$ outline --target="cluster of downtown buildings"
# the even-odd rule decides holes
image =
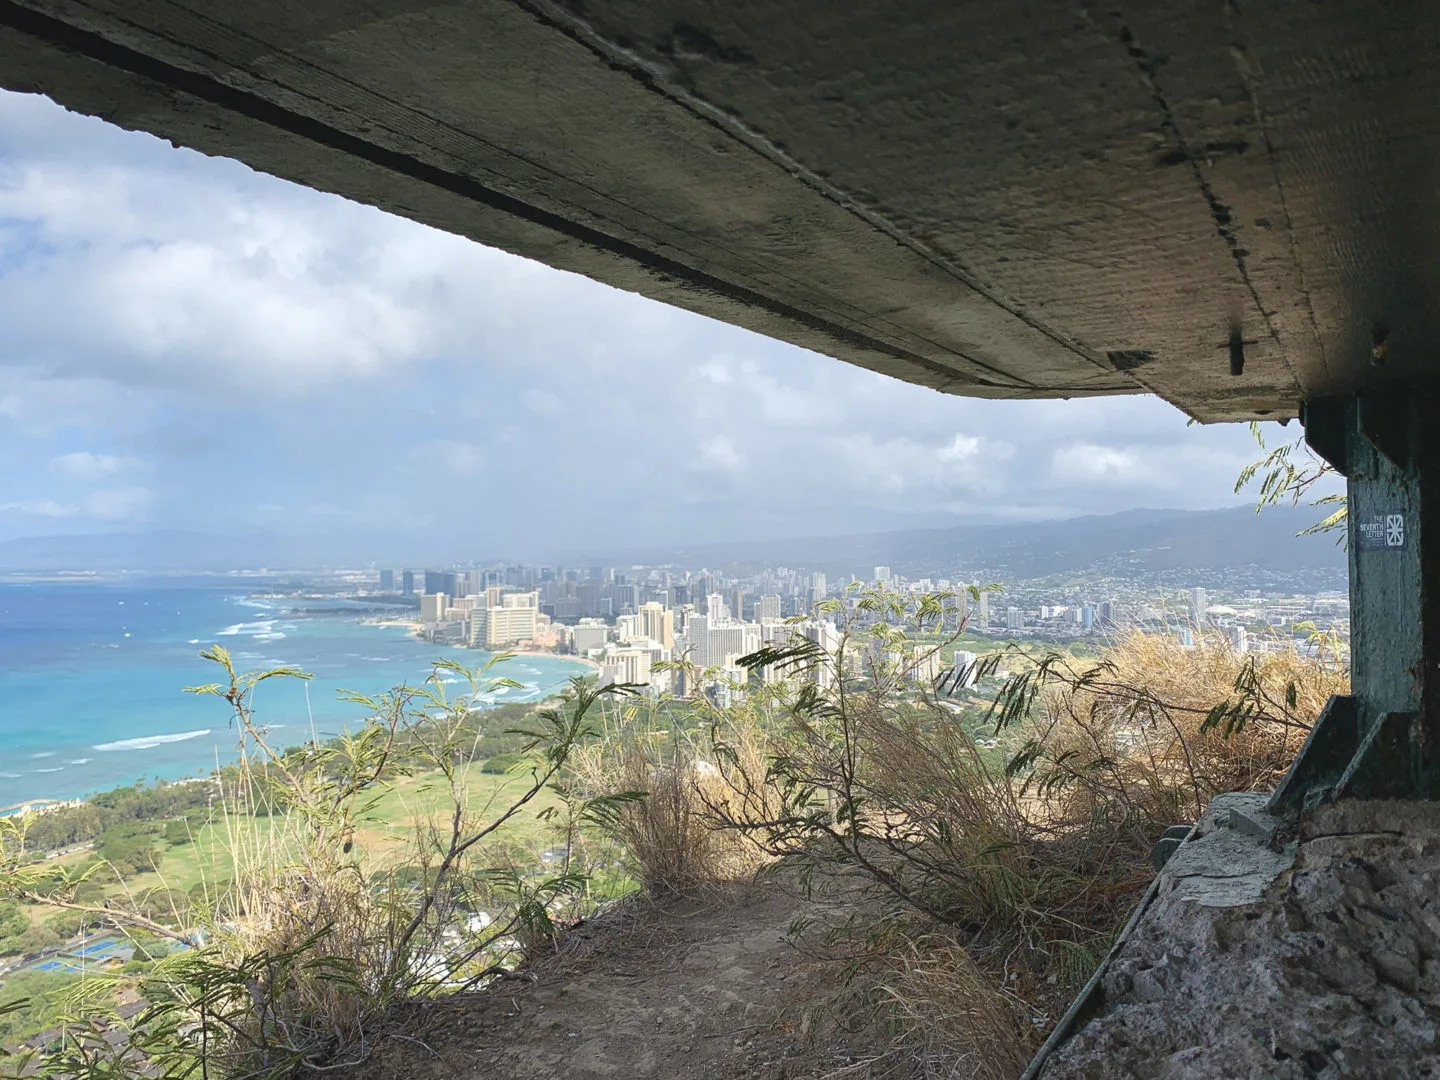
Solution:
[[[418,599],[422,632],[430,640],[493,650],[520,646],[553,649],[597,663],[603,680],[650,687],[683,695],[704,691],[725,696],[729,688],[749,680],[737,661],[767,645],[803,636],[833,654],[842,636],[833,618],[812,614],[813,606],[844,591],[832,589],[825,573],[776,568],[744,580],[706,571],[678,573],[665,569],[565,568],[512,566],[465,570],[380,572],[380,591]],[[872,583],[917,593],[951,589],[949,581],[907,581],[892,575],[888,567],[875,567]],[[915,679],[932,679],[939,674],[939,657],[906,665]],[[952,627],[967,612],[963,586],[948,616]],[[989,623],[989,596],[983,595],[969,617]],[[789,678],[794,672],[760,670],[764,679]],[[667,669],[656,668],[663,662],[683,659],[689,663]],[[855,596],[846,597],[852,618],[865,619],[854,610]],[[973,663],[975,655],[961,652],[959,662]]]
[[[493,650],[525,646],[571,654],[597,664],[604,679],[683,694],[718,693],[748,680],[736,661],[764,646],[799,634],[833,653],[841,638],[834,617],[815,614],[815,604],[838,597],[851,623],[865,624],[866,614],[855,609],[857,594],[831,584],[825,573],[778,567],[743,576],[665,568],[557,567],[512,565],[437,571],[380,571],[379,590],[418,602],[422,632],[429,640]],[[1177,635],[1187,645],[1219,635],[1240,653],[1259,647],[1285,647],[1286,626],[1312,618],[1348,631],[1344,597],[1264,601],[1258,608],[1213,604],[1204,587],[1174,593],[1175,606],[1159,605],[1155,596],[1119,587],[1124,599],[1074,600],[1038,583],[1022,583],[1002,593],[981,592],[976,600],[967,595],[965,582],[924,578],[911,580],[876,565],[865,583],[904,593],[953,592],[947,623],[954,628],[963,617],[968,632],[1003,640],[1050,639],[1058,642],[1109,634],[1124,628]],[[911,665],[915,679],[932,679],[939,674],[939,657]],[[1261,625],[1278,629],[1264,645],[1253,631]],[[954,656],[956,666],[973,664],[976,654],[962,651]],[[689,665],[656,665],[684,658]],[[785,675],[761,670],[763,679]]]

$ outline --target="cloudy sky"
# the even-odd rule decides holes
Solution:
[[[575,549],[843,533],[963,521],[1052,518],[1141,507],[1207,508],[1235,503],[1234,476],[1256,449],[1244,426],[1188,427],[1184,415],[1155,398],[1001,404],[939,395],[328,196],[64,111],[43,98],[0,92],[0,537],[173,528],[286,535],[372,546],[378,560],[543,555]]]

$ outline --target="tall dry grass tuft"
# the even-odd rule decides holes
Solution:
[[[1148,835],[1176,821],[1195,820],[1214,795],[1226,791],[1271,789],[1277,784],[1328,698],[1348,690],[1348,670],[1342,657],[1321,646],[1305,653],[1290,647],[1240,655],[1221,639],[1196,633],[1198,644],[1186,647],[1174,636],[1134,633],[1118,637],[1099,662],[1081,667],[1067,660],[1040,659],[1028,675],[1045,681],[1034,708],[1012,727],[1013,771],[1024,779],[1026,793],[1042,798],[1046,812],[1073,822],[1103,812]],[[1031,682],[1012,701],[1039,684]]]
[[[1027,1004],[1006,991],[991,975],[981,970],[964,947],[946,935],[915,936],[891,953],[887,967],[877,986],[898,1029],[897,1048],[909,1052],[922,1077],[973,1080],[1011,1080],[1021,1073],[1041,1041]]]
[[[581,786],[590,797],[606,799],[590,819],[618,842],[643,888],[651,896],[683,894],[702,884],[748,879],[771,860],[740,831],[715,827],[716,810],[729,806],[735,793],[718,768],[698,752],[695,742],[685,733],[656,726],[648,714],[645,719],[622,721],[603,738],[577,755],[575,770]],[[763,770],[763,744],[751,738],[738,742],[745,761],[752,770]]]

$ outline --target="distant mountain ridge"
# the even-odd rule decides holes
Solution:
[[[571,553],[560,561],[569,566],[645,564],[724,569],[786,565],[848,576],[883,564],[909,576],[944,576],[967,569],[1009,579],[1042,577],[1064,573],[1128,576],[1178,570],[1218,571],[1243,568],[1280,572],[1344,573],[1347,558],[1332,536],[1296,536],[1321,516],[1312,508],[1276,507],[1257,514],[1250,506],[1203,511],[1135,510],[1115,514],[1014,524],[984,524],[799,539],[784,539]],[[268,534],[220,535],[178,530],[37,537],[0,542],[0,571],[119,570],[186,571],[362,565],[370,560],[356,553],[357,539],[346,539],[344,550],[317,557],[318,542]]]
[[[636,553],[635,562],[728,568],[767,562],[847,574],[885,565],[909,576],[943,576],[957,570],[987,571],[1006,578],[1036,578],[1070,572],[1123,576],[1177,570],[1220,570],[1244,568],[1272,571],[1346,572],[1346,555],[1333,536],[1296,536],[1323,516],[1311,507],[1275,507],[1256,514],[1252,505],[1200,511],[1139,509],[1113,514],[1025,523],[968,525],[837,537],[689,546]]]

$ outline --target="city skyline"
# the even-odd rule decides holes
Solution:
[[[877,590],[937,603],[932,639],[918,639],[888,660],[920,684],[931,685],[946,670],[957,687],[972,684],[977,653],[1028,640],[1052,648],[1084,643],[1095,648],[1131,631],[1172,636],[1188,649],[1204,638],[1237,654],[1311,649],[1315,633],[1349,639],[1349,601],[1343,589],[1259,586],[1237,573],[1211,591],[1203,585],[1156,587],[1122,577],[1024,581],[1002,589],[956,567],[956,577],[911,577],[884,564],[837,580],[803,566],[770,565],[753,572],[730,572],[695,566],[568,567],[516,563],[421,571],[350,571],[338,585],[362,598],[379,585],[373,602],[418,605],[416,631],[430,643],[496,650],[557,651],[590,661],[602,681],[646,688],[646,693],[707,694],[719,703],[738,700],[754,677],[767,684],[796,678],[794,664],[740,662],[763,648],[806,637],[832,655],[846,641],[847,663],[863,661],[863,648],[843,630],[890,620],[884,610],[868,607],[864,597]]]

